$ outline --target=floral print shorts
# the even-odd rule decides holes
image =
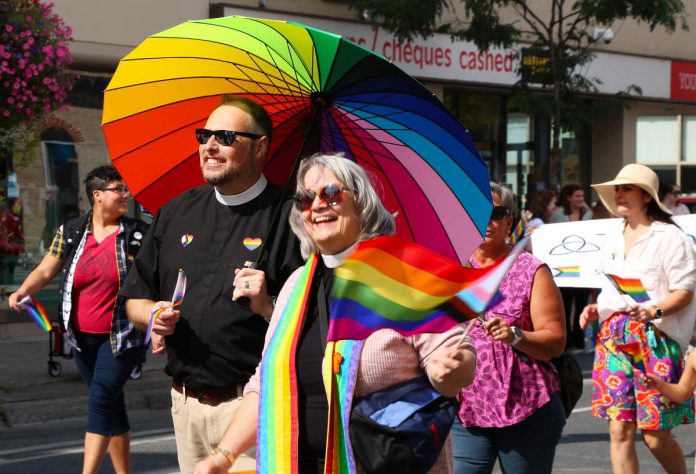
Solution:
[[[624,313],[616,313],[602,323],[597,339],[593,372],[592,415],[603,419],[634,422],[643,430],[669,430],[679,425],[694,422],[693,400],[678,404],[672,402],[655,389],[647,389],[645,372],[652,373],[671,383],[677,383],[683,371],[683,357],[679,344],[668,337],[652,325],[639,322]]]

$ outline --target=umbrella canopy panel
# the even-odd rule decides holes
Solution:
[[[398,235],[411,239],[443,255],[463,262],[483,239],[492,207],[488,171],[465,128],[430,91],[383,57],[337,35],[294,23],[236,16],[187,22],[149,37],[122,60],[104,95],[103,127],[112,160],[137,199],[150,213],[184,190],[203,183],[193,129],[203,127],[222,96],[230,94],[247,97],[264,106],[273,120],[274,132],[264,172],[269,179],[281,185],[292,184],[298,158],[317,153],[342,152],[346,158],[356,161],[370,173],[387,209],[396,213]]]

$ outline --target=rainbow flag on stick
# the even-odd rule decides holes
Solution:
[[[180,269],[178,274],[177,281],[173,294],[170,307],[175,307],[180,305],[183,301],[187,285],[187,279],[183,269]],[[145,343],[146,345],[150,340],[153,323],[166,308],[159,308],[151,313],[149,324],[146,332]]]
[[[33,320],[40,329],[45,332],[49,332],[51,329],[51,325],[44,307],[37,299],[32,296],[25,296],[18,304],[31,316]]]
[[[464,267],[416,244],[398,237],[384,236],[361,242],[356,251],[334,271],[334,278],[330,300],[330,321],[327,341],[348,339],[359,340],[367,338],[371,333],[380,329],[390,328],[406,336],[422,333],[441,333],[466,320],[477,316],[479,309],[485,309],[496,294],[499,283],[506,270],[495,272],[499,265],[478,269]],[[466,310],[454,312],[443,310],[441,306],[446,303],[458,309],[463,304]]]
[[[605,274],[605,275],[613,286],[615,287],[620,294],[629,296],[637,303],[641,303],[651,300],[644,286],[639,278],[625,278],[610,274]]]

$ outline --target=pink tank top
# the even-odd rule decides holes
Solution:
[[[549,402],[551,394],[560,391],[560,382],[550,363],[536,360],[502,342],[495,341],[484,333],[481,323],[477,322],[470,333],[477,351],[477,367],[474,381],[467,387],[463,388],[459,395],[460,404],[459,419],[464,426],[490,427],[503,427],[515,424],[525,419],[540,407]],[[498,315],[510,325],[515,325],[526,331],[533,330],[530,314],[530,300],[533,280],[536,272],[543,263],[527,252],[522,252],[500,284],[500,291],[504,300],[484,315],[488,319]],[[477,266],[475,262],[470,261],[472,266]]]

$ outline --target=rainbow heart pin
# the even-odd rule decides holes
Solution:
[[[261,238],[255,237],[257,238],[250,238],[248,237],[243,239],[243,245],[250,251],[256,250],[261,244],[262,242]]]
[[[193,238],[194,237],[190,234],[183,234],[181,238],[181,243],[183,247],[187,247],[192,242]]]

